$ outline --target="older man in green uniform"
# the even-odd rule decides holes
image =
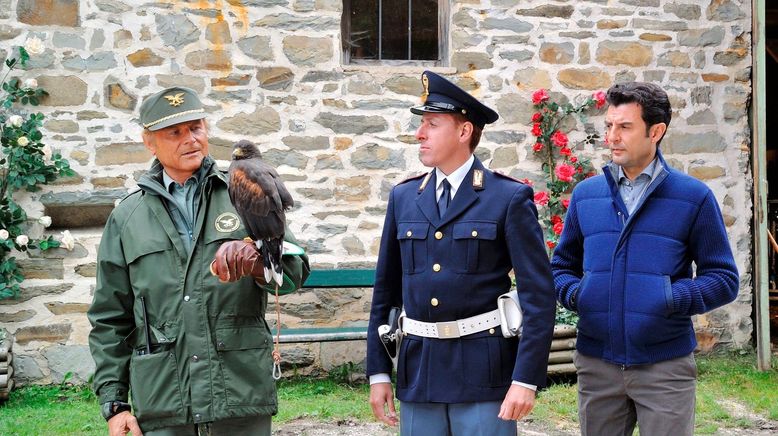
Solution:
[[[150,170],[137,181],[140,188],[119,203],[107,221],[97,257],[97,284],[88,316],[93,328],[88,339],[96,367],[94,384],[110,434],[183,435],[221,434],[240,435],[270,435],[271,417],[278,409],[272,373],[272,336],[264,318],[269,288],[262,279],[262,262],[253,244],[243,241],[246,231],[229,200],[226,174],[218,169],[208,153],[208,130],[203,106],[193,89],[172,87],[147,97],[140,108],[144,144],[156,158]],[[310,272],[306,255],[284,256],[285,293],[298,289]],[[294,243],[294,237],[287,231],[287,239]]]

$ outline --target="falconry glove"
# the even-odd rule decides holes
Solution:
[[[265,284],[264,271],[264,265],[260,254],[253,242],[244,240],[235,240],[223,243],[218,249],[210,266],[211,273],[223,282],[234,282],[248,275],[252,276],[258,283]]]

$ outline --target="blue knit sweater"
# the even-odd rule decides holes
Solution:
[[[668,167],[661,154],[657,153],[662,169],[630,216],[619,194],[615,178],[617,168],[611,164],[603,168],[604,174],[582,181],[573,192],[560,242],[553,255],[552,262],[557,298],[563,306],[579,313],[577,349],[580,353],[623,365],[649,364],[686,355],[694,350],[696,343],[691,317],[733,301],[738,293],[739,279],[720,211],[713,193],[704,183]]]

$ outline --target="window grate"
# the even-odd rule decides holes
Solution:
[[[345,63],[354,64],[409,65],[442,65],[447,56],[448,1],[444,0],[344,0],[342,27],[343,55]]]

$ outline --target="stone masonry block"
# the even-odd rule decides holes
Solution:
[[[17,4],[17,16],[19,21],[26,24],[34,26],[46,26],[50,25],[72,27],[78,27],[80,23],[79,8],[81,2],[70,0],[19,0]]]

